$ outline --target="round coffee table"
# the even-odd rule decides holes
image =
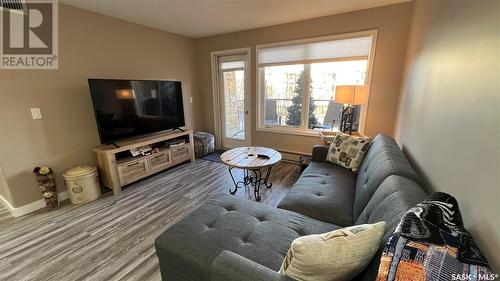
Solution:
[[[269,180],[271,172],[273,166],[277,164],[282,158],[281,154],[277,151],[269,148],[261,147],[238,147],[224,152],[220,157],[223,163],[229,166],[228,170],[235,187],[234,190],[230,188],[229,190],[230,194],[234,195],[238,188],[252,186],[254,187],[254,194],[256,201],[260,201],[261,199],[259,192],[261,184],[265,185],[267,188],[271,188],[272,184]],[[243,180],[237,182],[232,173],[232,168],[238,168],[243,170]],[[262,169],[267,168],[265,177],[262,177]],[[254,173],[252,176],[250,172]]]

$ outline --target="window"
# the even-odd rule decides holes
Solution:
[[[369,79],[372,60],[373,44],[377,31],[369,31],[324,38],[257,46],[258,80],[259,97],[258,108],[258,128],[265,130],[276,130],[303,133],[320,130],[338,131],[340,123],[342,104],[335,103],[335,87],[339,85],[365,85]],[[354,129],[359,130],[362,119],[363,106],[354,106]]]
[[[304,65],[284,65],[282,66],[273,66],[265,67],[264,71],[265,87],[265,124],[267,125],[290,126],[299,127],[300,125],[301,108],[294,106],[294,101],[301,103],[300,84],[301,75],[303,75],[304,69]]]
[[[244,105],[245,97],[245,61],[243,60],[236,61],[222,62],[220,66],[220,75],[222,79],[221,86],[221,90],[223,94],[224,118],[224,124],[225,138],[240,140],[245,140],[245,103]]]

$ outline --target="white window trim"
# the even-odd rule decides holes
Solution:
[[[256,130],[266,132],[319,137],[319,132],[307,128],[307,122],[302,121],[301,127],[297,128],[282,126],[268,125],[264,125],[264,94],[265,90],[260,82],[263,78],[264,71],[260,71],[260,67],[258,61],[260,49],[265,48],[316,42],[346,39],[355,37],[372,36],[372,41],[370,53],[368,60],[368,66],[365,84],[370,88],[366,105],[361,105],[360,120],[358,131],[361,135],[364,135],[370,100],[372,78],[377,41],[378,29],[327,36],[303,39],[272,43],[256,45],[256,87],[257,91],[256,122]],[[321,62],[327,62],[364,59],[367,57],[354,57],[348,58],[294,62],[289,64],[305,64]],[[306,101],[302,104],[308,104],[310,99],[303,97]],[[280,63],[278,64],[268,64],[271,65],[285,65]],[[307,114],[304,114],[303,118],[307,118]]]

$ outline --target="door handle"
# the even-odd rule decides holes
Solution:
[[[249,111],[247,110],[246,109],[245,114],[248,115]]]

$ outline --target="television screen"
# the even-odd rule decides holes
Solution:
[[[126,80],[97,79],[89,79],[89,85],[101,143],[109,143],[116,140],[168,130],[185,125],[181,85],[179,81]]]

